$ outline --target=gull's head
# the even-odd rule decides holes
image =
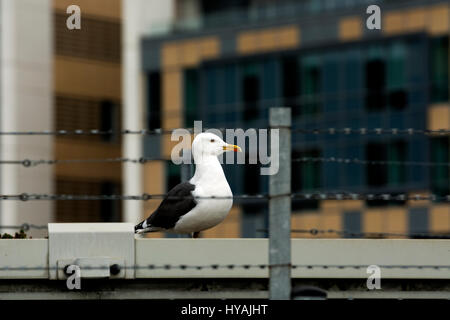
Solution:
[[[212,133],[204,132],[206,133],[201,133],[196,136],[192,144],[192,152],[195,157],[214,156],[218,156],[227,151],[241,152],[241,148],[239,146],[228,144],[221,139],[221,138],[216,135]]]

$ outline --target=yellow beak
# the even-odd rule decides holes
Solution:
[[[225,151],[229,151],[242,152],[241,148],[239,146],[235,145],[227,144],[229,145],[224,146],[223,149]]]

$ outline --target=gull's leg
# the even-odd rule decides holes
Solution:
[[[193,232],[192,234],[192,238],[195,239],[199,237],[200,232]]]

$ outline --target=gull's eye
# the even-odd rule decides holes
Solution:
[[[215,141],[215,139],[211,139],[210,142],[214,143]]]

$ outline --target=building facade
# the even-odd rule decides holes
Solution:
[[[268,126],[268,108],[281,105],[291,107],[294,129],[347,128],[449,129],[449,24],[450,8],[446,1],[278,1],[198,1],[174,1],[174,16],[163,34],[143,36],[141,44],[142,73],[145,79],[142,92],[144,113],[148,128],[165,128],[192,127],[194,120],[202,120],[205,128],[259,128]],[[447,135],[311,135],[293,134],[293,157],[358,159],[390,162],[385,165],[364,165],[329,162],[293,162],[292,191],[297,192],[325,192],[342,191],[364,193],[449,194],[449,174],[447,166],[426,166],[400,165],[395,162],[449,162],[449,143]],[[450,229],[450,209],[445,203],[412,201],[311,201],[293,201],[292,229],[343,229],[355,232],[444,232]],[[207,236],[232,236],[256,237],[266,235],[257,231],[268,227],[266,204],[256,203],[237,204],[223,225],[206,232]],[[257,165],[224,165],[234,194],[267,192],[267,177],[260,176]],[[159,162],[145,165],[143,190],[164,192],[179,179],[179,168],[169,163]],[[168,137],[148,137],[141,142],[145,156],[169,156],[173,144]],[[366,7],[375,3],[381,7],[381,30],[369,30],[366,26]]]
[[[54,126],[56,130],[85,130],[98,129],[104,131],[112,130],[116,132],[121,129],[121,113],[122,98],[121,67],[122,9],[120,0],[72,1],[54,0],[52,13],[54,30],[52,37],[54,49],[53,71],[54,75]],[[68,165],[58,165],[54,167],[55,194],[121,194],[122,167],[120,163],[72,163]],[[122,137],[116,133],[110,135],[88,136],[57,136],[54,141],[54,157],[58,159],[75,159],[116,158],[121,157]],[[60,222],[101,222],[122,221],[122,209],[120,201],[56,201],[55,206],[55,221]],[[65,24],[71,13],[65,12],[70,5],[79,5],[81,12],[81,29],[69,30]]]

